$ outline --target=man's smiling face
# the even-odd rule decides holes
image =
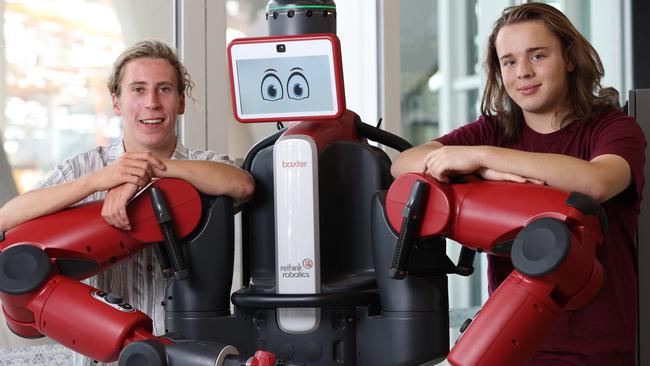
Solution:
[[[127,63],[120,85],[121,92],[119,96],[112,94],[114,112],[123,119],[123,129],[124,141],[127,151],[146,151],[172,153],[176,142],[175,128],[177,116],[183,113],[185,104],[184,96],[178,93],[178,82],[174,68],[169,62],[163,59],[147,58],[137,58]]]

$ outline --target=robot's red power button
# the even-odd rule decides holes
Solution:
[[[257,351],[254,356],[247,361],[246,366],[275,366],[276,356],[272,353],[264,351]]]

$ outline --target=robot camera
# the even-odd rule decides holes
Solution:
[[[286,50],[286,45],[284,44],[277,44],[276,47],[276,51],[279,53],[284,53]]]

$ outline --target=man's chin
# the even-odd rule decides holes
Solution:
[[[156,150],[163,149],[167,146],[175,146],[176,142],[176,135],[165,138],[158,136],[150,136],[138,139],[138,143],[143,149],[148,151],[151,150]]]

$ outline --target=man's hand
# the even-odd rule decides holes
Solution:
[[[479,152],[478,147],[468,146],[443,146],[429,152],[424,159],[425,173],[442,182],[449,183],[449,175],[463,175],[472,173],[481,168],[479,157]]]
[[[132,152],[126,152],[118,159],[103,169],[93,173],[91,179],[95,191],[101,191],[108,190],[126,183],[130,183],[138,187],[142,187],[149,183],[153,175],[153,169],[165,170],[165,166],[162,161],[149,152],[134,153]]]
[[[479,168],[478,172],[480,176],[487,180],[496,181],[508,181],[520,183],[531,183],[535,184],[544,185],[545,183],[544,181],[532,178],[524,177],[511,173],[507,173],[488,168]]]
[[[126,209],[128,201],[138,191],[139,187],[132,183],[124,183],[107,191],[101,213],[102,217],[111,225],[123,230],[130,230],[131,228]]]

